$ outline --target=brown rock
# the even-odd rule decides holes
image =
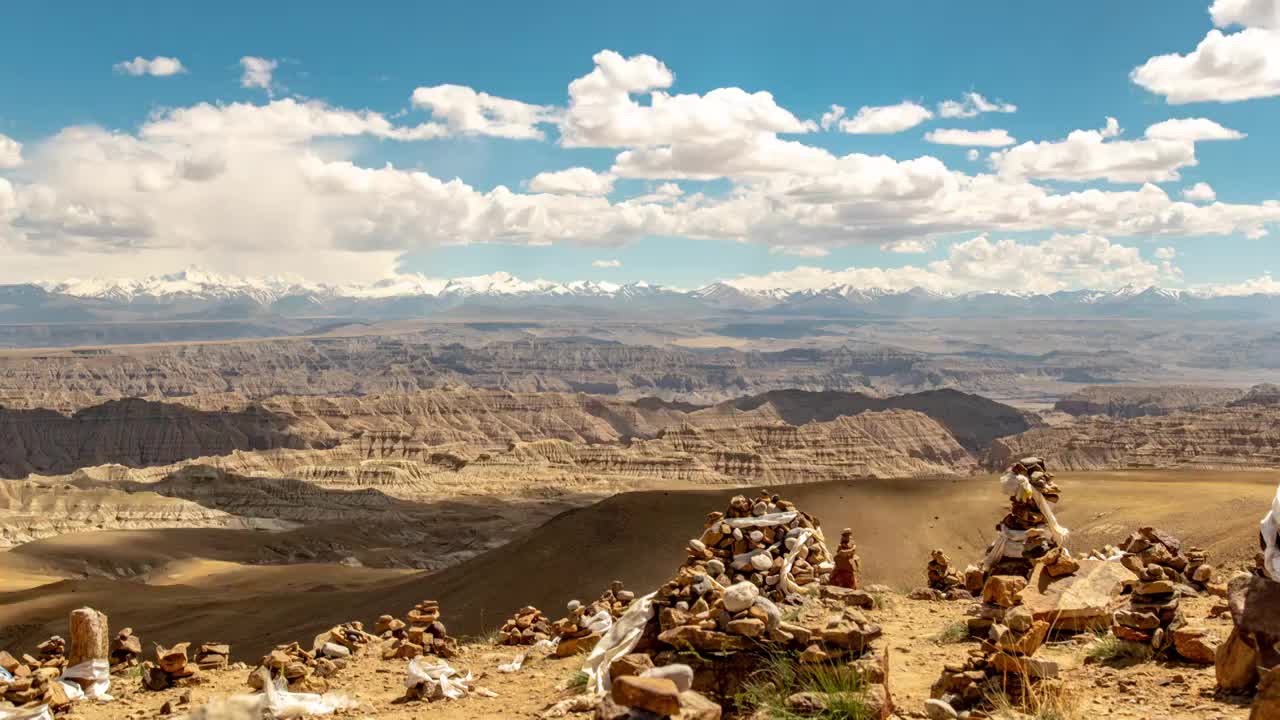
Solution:
[[[728,632],[737,635],[753,638],[759,637],[764,634],[766,627],[764,622],[755,618],[745,618],[730,621],[727,625]]]
[[[1218,642],[1204,627],[1184,626],[1173,630],[1172,637],[1175,649],[1180,656],[1189,661],[1206,665],[1214,664]]]
[[[1264,672],[1258,685],[1258,690],[1250,709],[1249,720],[1280,720],[1280,669],[1272,669]]]
[[[681,708],[679,712],[671,717],[671,720],[720,720],[722,716],[722,709],[718,704],[695,691],[690,690],[680,693],[679,697]]]
[[[1080,567],[1074,574],[1059,578],[1053,578],[1039,566],[1033,571],[1029,584],[1019,595],[1021,602],[1030,609],[1036,619],[1048,622],[1056,631],[1071,631],[1102,630],[1110,626],[1112,612],[1121,605],[1120,592],[1126,582],[1136,581],[1136,575],[1119,563],[1088,559],[1078,560]]]
[[[609,675],[611,679],[631,675],[636,676],[641,675],[644,671],[654,667],[654,663],[649,655],[641,653],[633,653],[621,657],[613,661],[609,667]]]
[[[673,715],[681,710],[680,694],[674,682],[664,678],[645,678],[633,676],[625,676],[614,680],[611,689],[611,697],[617,704],[636,709],[646,710],[661,715]]]
[[[984,602],[1007,608],[1018,604],[1017,594],[1027,587],[1028,581],[1020,576],[1004,575],[994,575],[987,580],[982,590],[982,598]]]
[[[566,638],[562,637],[558,643],[554,652],[554,656],[558,658],[568,657],[577,654],[590,652],[602,636],[599,634],[592,634],[578,638]]]
[[[1243,638],[1238,628],[1234,628],[1226,640],[1217,647],[1215,654],[1215,674],[1218,687],[1229,692],[1238,692],[1252,689],[1258,681],[1257,650]]]

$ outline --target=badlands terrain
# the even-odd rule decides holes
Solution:
[[[1044,454],[1065,489],[1060,515],[1080,553],[1118,541],[1139,525],[1155,524],[1206,550],[1220,568],[1242,567],[1253,559],[1257,524],[1280,480],[1280,400],[1263,333],[1219,355],[1217,332],[1154,322],[1138,348],[1103,340],[1108,321],[1063,323],[977,345],[974,321],[936,318],[908,323],[801,324],[802,337],[778,338],[788,323],[657,325],[610,320],[552,327],[526,320],[339,324],[314,334],[253,340],[15,349],[0,354],[0,649],[24,651],[65,628],[67,611],[88,603],[151,642],[229,641],[234,659],[251,663],[277,643],[307,639],[339,622],[402,613],[423,599],[439,599],[452,634],[480,639],[520,607],[533,603],[553,615],[571,598],[593,598],[614,579],[641,592],[666,580],[705,516],[743,488],[777,488],[821,520],[831,541],[838,528],[853,527],[866,581],[886,585],[893,601],[877,615],[900,653],[902,707],[919,708],[940,665],[959,650],[935,641],[963,610],[910,600],[903,594],[922,583],[930,549],[942,547],[962,566],[983,555],[1004,501],[993,473],[1024,454]],[[477,640],[468,644],[458,662],[490,676],[501,697],[434,709],[430,717],[528,717],[559,696],[575,660],[547,660],[522,674],[494,677],[496,663],[511,656]],[[1180,701],[1163,718],[1202,706],[1207,680],[1198,668],[1116,678],[1079,665],[1082,646],[1057,647],[1075,682],[1170,700],[1161,683],[1181,674]],[[403,663],[371,661],[343,680],[382,717],[420,717],[391,703]],[[119,707],[150,716],[161,697],[129,693]],[[205,694],[240,690],[244,673],[228,673],[200,689]],[[1213,712],[1234,718],[1232,706],[1215,701]]]

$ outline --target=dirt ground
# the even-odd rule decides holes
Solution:
[[[500,720],[535,717],[553,702],[571,696],[566,686],[582,665],[582,657],[563,659],[544,657],[532,658],[521,671],[511,674],[497,672],[497,666],[512,659],[522,650],[472,643],[450,664],[480,677],[479,684],[499,694],[493,698],[477,697],[433,703],[401,701],[407,660],[386,661],[363,656],[332,680],[334,689],[360,701],[361,707],[343,716],[384,720]],[[1213,668],[1178,662],[1154,661],[1124,667],[1084,663],[1091,635],[1057,639],[1040,650],[1037,656],[1057,661],[1076,712],[1062,720],[1087,720],[1103,717],[1133,720],[1242,720],[1248,716],[1246,700],[1215,696]],[[947,628],[963,620],[966,603],[915,601],[893,593],[882,608],[867,612],[870,619],[882,625],[890,650],[890,685],[899,718],[920,718],[930,688],[945,663],[962,659],[975,644],[969,641],[945,643],[938,639]],[[111,720],[159,717],[159,709],[168,700],[177,707],[182,690],[175,689],[159,693],[142,690],[137,675],[115,678],[111,692],[118,698],[114,703],[77,705],[73,717],[78,720]],[[208,672],[206,682],[191,690],[194,704],[247,691],[247,670]],[[1230,628],[1229,619],[1206,617],[1217,599],[1208,597],[1184,600],[1187,618],[1224,637]]]

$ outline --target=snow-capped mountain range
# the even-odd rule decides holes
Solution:
[[[599,281],[524,280],[506,272],[448,279],[405,274],[369,284],[324,285],[288,274],[251,278],[192,269],[140,279],[74,279],[30,285],[0,286],[0,318],[13,322],[43,322],[51,307],[59,318],[123,310],[133,317],[165,318],[279,316],[328,316],[370,319],[424,316],[468,306],[526,309],[546,305],[614,312],[652,312],[665,310],[834,316],[1063,315],[1130,315],[1146,317],[1186,313],[1248,317],[1280,317],[1280,293],[1237,294],[1214,290],[1186,290],[1152,287],[1126,287],[1114,290],[1080,290],[1038,294],[1003,291],[944,294],[921,288],[898,290],[837,284],[818,289],[752,288],[733,281],[716,282],[692,291],[641,282],[622,284]]]

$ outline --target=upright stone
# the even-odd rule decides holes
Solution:
[[[68,657],[68,666],[73,667],[87,661],[97,660],[108,661],[110,650],[110,639],[107,615],[90,608],[86,607],[72,611],[69,621],[70,627],[70,647]]]

